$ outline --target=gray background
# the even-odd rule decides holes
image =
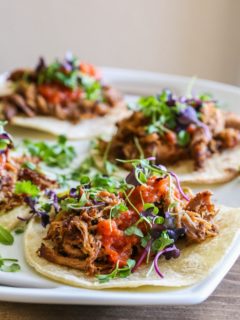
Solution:
[[[18,66],[33,66],[41,53],[49,59],[63,56],[66,50],[71,50],[84,60],[100,65],[142,69],[163,72],[200,77],[240,85],[240,0],[101,0],[40,0],[0,0],[0,73]]]

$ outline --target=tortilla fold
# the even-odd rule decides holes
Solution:
[[[159,261],[159,268],[164,275],[163,279],[158,276],[154,270],[147,276],[146,275],[151,265],[141,266],[137,271],[126,278],[117,278],[105,283],[101,283],[94,277],[88,277],[81,271],[57,265],[39,257],[37,252],[40,247],[44,237],[46,236],[47,230],[43,228],[39,222],[32,220],[29,224],[25,233],[24,238],[25,257],[29,265],[42,275],[59,282],[78,287],[83,287],[93,289],[137,287],[149,285],[153,286],[170,287],[178,287],[194,285],[204,279],[214,270],[224,257],[232,248],[240,229],[240,209],[236,209],[221,207],[215,219],[219,227],[219,232],[218,236],[208,239],[202,243],[185,246],[181,249],[181,253],[180,257],[176,259],[166,260],[162,257]]]

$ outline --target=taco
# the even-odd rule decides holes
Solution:
[[[43,228],[37,217],[30,222],[24,236],[25,257],[30,266],[42,275],[69,285],[99,289],[117,287],[136,287],[146,285],[174,287],[192,285],[198,282],[209,274],[220,261],[224,254],[229,250],[240,228],[240,210],[223,208],[217,209],[211,201],[211,191],[205,191],[193,195],[189,189],[183,190],[176,175],[163,167],[152,164],[150,160],[135,160],[132,164],[133,168],[124,181],[98,174],[91,179],[83,175],[79,187],[57,195],[55,202],[55,209],[51,216],[47,227]]]
[[[15,157],[10,153],[13,146],[12,138],[10,136],[4,129],[2,123],[0,126],[0,185],[1,183],[0,192],[0,225],[10,230],[16,228],[22,221],[26,221],[32,211],[30,207],[32,197],[35,197],[46,189],[57,188],[58,185],[56,181],[50,179],[43,173],[37,170],[37,166],[39,159],[35,157],[24,156],[24,155]]]
[[[202,95],[195,97],[176,97],[170,90],[163,90],[159,95],[140,98],[134,108],[133,115],[117,122],[117,132],[109,142],[99,140],[100,155],[104,153],[108,147],[108,158],[111,162],[116,163],[116,159],[125,159],[127,160],[154,156],[156,159],[156,165],[160,163],[166,165],[177,173],[182,181],[197,183],[215,183],[226,182],[237,176],[239,172],[240,144],[240,116],[221,110],[215,100],[208,95]],[[123,163],[122,168],[129,168],[129,163]]]
[[[89,138],[104,133],[111,133],[114,128],[113,124],[127,112],[124,106],[123,100],[119,92],[110,86],[103,84],[98,70],[92,65],[80,62],[78,59],[68,53],[62,62],[57,60],[48,66],[42,57],[34,70],[22,69],[15,70],[8,76],[8,91],[10,87],[11,91],[0,97],[1,111],[1,118],[8,121],[14,125],[45,131],[55,135],[65,134],[69,138],[75,139],[80,138]]]

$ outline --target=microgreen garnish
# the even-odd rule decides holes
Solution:
[[[38,187],[29,180],[22,180],[24,181],[20,181],[16,182],[15,186],[15,190],[14,193],[16,194],[20,194],[27,195],[33,197],[35,197],[39,195],[40,191]]]
[[[152,214],[157,215],[159,211],[159,209],[152,203],[145,203],[143,207],[144,211],[145,210],[151,209],[151,213],[154,213]]]
[[[110,220],[111,218],[115,218],[117,217],[123,212],[124,212],[128,211],[128,207],[122,202],[118,204],[112,207],[111,206],[110,213]]]
[[[115,268],[110,274],[106,274],[98,275],[97,278],[101,284],[109,281],[112,279],[117,278],[115,277],[125,278],[131,274],[131,270],[134,268],[135,264],[135,260],[131,259],[128,259],[127,261],[127,265],[121,268],[119,268],[119,260],[117,263]]]
[[[93,157],[87,157],[81,164],[79,168],[74,169],[72,173],[71,174],[71,179],[76,181],[80,181],[82,175],[88,175],[93,167],[94,169],[96,165]]]
[[[47,66],[45,66],[39,70],[38,75],[38,82],[39,84],[48,83],[52,83],[56,82],[61,84],[68,88],[73,89],[77,87],[79,83],[80,79],[79,78],[79,71],[76,69],[74,63],[72,67],[72,70],[67,71],[66,73],[61,63],[56,60],[56,61]]]
[[[153,96],[141,97],[137,102],[133,109],[135,111],[140,111],[149,121],[145,128],[147,134],[157,133],[161,136],[164,136],[167,132],[172,131],[177,135],[177,142],[180,147],[185,147],[189,144],[191,135],[186,130],[190,124],[195,124],[196,126],[203,127],[209,137],[210,133],[201,121],[201,112],[198,111],[207,103],[214,101],[210,95],[204,94],[193,98],[191,92],[193,81],[189,87],[188,94],[184,97],[176,97],[170,90],[164,89],[159,95]],[[142,149],[139,143],[134,140],[137,149],[142,157]]]
[[[47,84],[58,84],[67,88],[71,90],[75,90],[79,88],[83,88],[85,93],[86,99],[91,100],[103,101],[102,89],[101,82],[94,77],[81,72],[80,67],[81,63],[76,57],[71,54],[67,54],[65,58],[62,62],[55,60],[52,64],[46,65],[44,60],[41,57],[37,67],[36,68],[36,73],[37,81],[38,85]]]
[[[190,140],[190,135],[187,131],[183,130],[182,130],[178,132],[177,138],[178,144],[182,147],[184,147],[189,144]]]
[[[16,272],[20,270],[20,266],[17,262],[19,261],[17,259],[5,258],[0,257],[0,271],[5,272]]]
[[[63,203],[61,203],[62,208],[64,208],[68,210],[70,209],[75,210],[80,210],[85,206],[88,201],[87,196],[85,192],[83,192],[80,198],[81,199],[72,198],[68,198],[64,200],[63,199]]]
[[[1,243],[5,245],[12,245],[14,241],[14,239],[11,233],[7,229],[0,225],[0,243]]]
[[[153,241],[152,246],[152,250],[153,252],[157,252],[164,249],[166,247],[174,243],[174,240],[170,238],[166,231],[162,231],[160,237]]]
[[[53,144],[51,144],[44,142],[33,142],[29,140],[25,140],[24,145],[27,149],[31,156],[36,156],[38,157],[49,166],[62,168],[66,168],[73,160],[76,155],[76,152],[73,146],[69,146],[67,143],[67,140],[65,136],[61,135],[60,137],[59,135],[57,142]]]
[[[23,163],[22,166],[23,168],[27,168],[31,170],[35,170],[36,169],[36,165],[33,163],[29,161],[27,161]]]
[[[126,229],[125,229],[124,233],[129,236],[134,235],[135,235],[142,238],[144,237],[143,233],[140,228],[139,228],[135,225],[133,225],[131,226]]]
[[[1,121],[0,119],[0,153],[2,153],[6,151],[8,149],[13,148],[13,142],[11,136],[5,131],[4,126],[8,123],[5,121]]]
[[[82,74],[81,79],[81,81],[80,82],[83,87],[85,91],[86,97],[86,99],[90,100],[94,100],[103,101],[102,93],[101,89],[101,85],[99,81],[97,81],[93,78],[88,76],[83,76]]]

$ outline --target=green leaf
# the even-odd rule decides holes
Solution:
[[[8,141],[6,140],[1,139],[0,142],[0,150],[5,150],[6,149],[8,145]]]
[[[90,183],[90,178],[87,176],[85,175],[80,178],[80,183],[81,185],[85,185]]]
[[[109,161],[105,160],[107,161],[104,161],[104,167],[106,171],[107,176],[108,175],[112,175],[111,174],[116,171],[117,168],[116,165],[115,165]]]
[[[213,99],[213,97],[211,93],[202,93],[199,97],[200,100],[204,102],[208,101]]]
[[[93,78],[85,75],[81,77],[81,84],[83,87],[86,95],[86,99],[90,100],[94,100],[103,101],[101,86],[100,82]]]
[[[184,130],[182,130],[178,133],[177,138],[178,144],[182,147],[184,147],[189,144],[190,140],[190,134],[186,131]]]
[[[0,243],[4,244],[5,245],[12,245],[14,241],[14,239],[11,233],[6,229],[0,225]]]
[[[98,279],[100,283],[104,283],[109,281],[112,279],[117,278],[115,277],[125,278],[131,274],[131,271],[134,267],[136,262],[132,259],[128,259],[127,261],[127,265],[121,268],[119,268],[119,263],[116,264],[116,268],[109,274],[101,275],[97,275],[97,279]]]
[[[27,161],[23,163],[22,166],[23,168],[27,168],[31,170],[35,170],[36,169],[36,165],[34,163]]]
[[[103,275],[97,275],[97,279],[98,279],[100,283],[104,283],[109,281],[111,278],[110,274],[108,275],[109,274],[105,274]]]
[[[17,259],[7,258],[1,258],[0,256],[0,271],[7,272],[16,272],[20,270],[20,266],[17,262],[19,261]]]
[[[166,247],[173,243],[175,241],[169,237],[166,231],[164,231],[160,234],[162,235],[152,243],[152,249],[155,253],[156,252],[163,250]]]
[[[135,235],[142,238],[143,236],[144,238],[143,232],[142,234],[141,228],[140,230],[137,226],[133,225],[131,226],[126,229],[125,228],[124,234],[129,236],[134,235]]]
[[[18,227],[15,231],[14,230],[15,234],[19,235],[17,234],[21,234],[25,232],[26,225],[23,226],[25,227],[19,228]]]
[[[163,224],[165,220],[162,216],[158,216],[160,217],[156,217],[154,220],[154,223],[157,224]]]
[[[146,247],[148,243],[151,238],[151,236],[152,235],[148,234],[142,238],[141,241],[141,246],[145,248]]]
[[[76,156],[76,152],[73,146],[68,146],[67,144],[67,140],[65,136],[62,135],[58,137],[57,143],[53,144],[48,143],[44,142],[33,142],[29,140],[24,140],[24,145],[27,149],[30,154],[30,155],[39,157],[39,158],[49,166],[55,167],[64,168],[68,167]]]
[[[21,269],[19,264],[17,263],[13,263],[9,265],[3,264],[0,268],[0,270],[4,272],[17,272]]]
[[[76,209],[81,209],[81,207],[85,206],[88,201],[87,196],[85,192],[83,192],[80,199],[78,200],[77,200],[73,198],[69,198],[65,199],[65,201],[69,201],[70,202],[66,203],[66,208],[69,209],[73,209],[78,210]]]
[[[136,263],[134,259],[129,259],[127,260],[127,264],[130,270],[131,269],[135,266]]]
[[[119,216],[120,214],[120,213],[128,211],[128,207],[123,203],[122,202],[112,207],[110,211],[110,218],[114,218]]]
[[[38,196],[40,192],[39,188],[35,185],[29,180],[22,180],[24,181],[20,181],[16,182],[15,189],[14,193],[17,194],[21,194],[28,195],[32,197],[34,197]]]
[[[92,168],[95,168],[95,163],[93,157],[88,157],[83,161],[79,167],[74,170],[73,171],[71,174],[71,179],[75,181],[80,181],[83,174],[84,175],[89,175],[91,171]]]
[[[152,210],[151,212],[155,215],[157,215],[159,211],[159,209],[152,203],[145,203],[143,207],[144,210],[152,209]]]

